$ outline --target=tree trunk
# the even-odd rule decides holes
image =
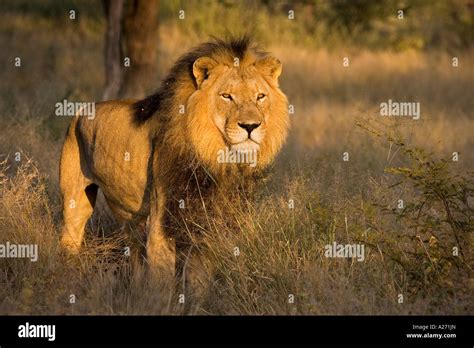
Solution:
[[[125,55],[124,59],[129,58],[130,67],[125,65],[124,70],[124,78],[120,92],[120,96],[124,98],[142,98],[151,86],[149,85],[155,82],[156,70],[156,60],[157,48],[159,40],[158,25],[158,16],[159,0],[130,0],[126,5],[123,32]]]
[[[117,99],[120,89],[122,81],[121,62],[121,52],[120,48],[121,30],[121,20],[124,0],[105,0],[104,4],[107,20],[107,25],[105,41],[105,67],[106,83],[103,95],[103,100]]]

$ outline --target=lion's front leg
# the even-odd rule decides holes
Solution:
[[[181,293],[186,294],[186,299],[190,300],[192,305],[196,306],[203,301],[207,293],[209,284],[209,276],[206,271],[206,259],[196,244],[190,241],[185,242],[176,242],[176,276],[179,283],[177,288]]]
[[[170,282],[170,286],[174,285],[175,275],[175,241],[166,232],[163,226],[163,222],[165,209],[165,197],[157,193],[156,198],[151,205],[150,216],[150,223],[147,241],[146,249],[148,269],[154,279],[161,282],[165,281]]]
[[[161,227],[156,222],[151,224],[146,248],[148,268],[152,275],[156,276],[157,279],[164,278],[168,278],[174,281],[175,273],[175,252],[174,239],[167,237]]]

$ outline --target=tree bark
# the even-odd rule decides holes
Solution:
[[[130,66],[125,66],[122,86],[119,95],[123,98],[142,98],[148,90],[156,75],[156,62],[157,46],[159,41],[158,22],[158,16],[159,0],[130,0],[126,5],[123,30],[123,34],[125,53],[125,58],[130,58]]]
[[[106,83],[103,95],[103,100],[117,99],[122,83],[121,58],[120,40],[121,38],[121,22],[124,0],[105,0],[104,4],[107,20],[107,26],[105,40],[105,67]]]

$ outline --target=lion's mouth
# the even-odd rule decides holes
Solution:
[[[260,148],[260,144],[257,142],[251,139],[245,139],[247,140],[238,143],[232,144],[230,146],[232,150],[237,151],[258,151]]]

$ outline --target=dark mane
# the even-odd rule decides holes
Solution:
[[[233,38],[225,40],[215,38],[211,41],[202,44],[180,57],[174,65],[168,75],[162,82],[160,87],[157,92],[133,104],[135,123],[141,124],[153,116],[157,110],[162,109],[167,106],[168,102],[172,100],[179,85],[179,80],[184,79],[195,82],[192,71],[195,60],[204,56],[211,56],[217,52],[225,52],[234,57],[242,59],[248,51],[252,49],[251,40],[249,36],[246,35],[239,38]]]

